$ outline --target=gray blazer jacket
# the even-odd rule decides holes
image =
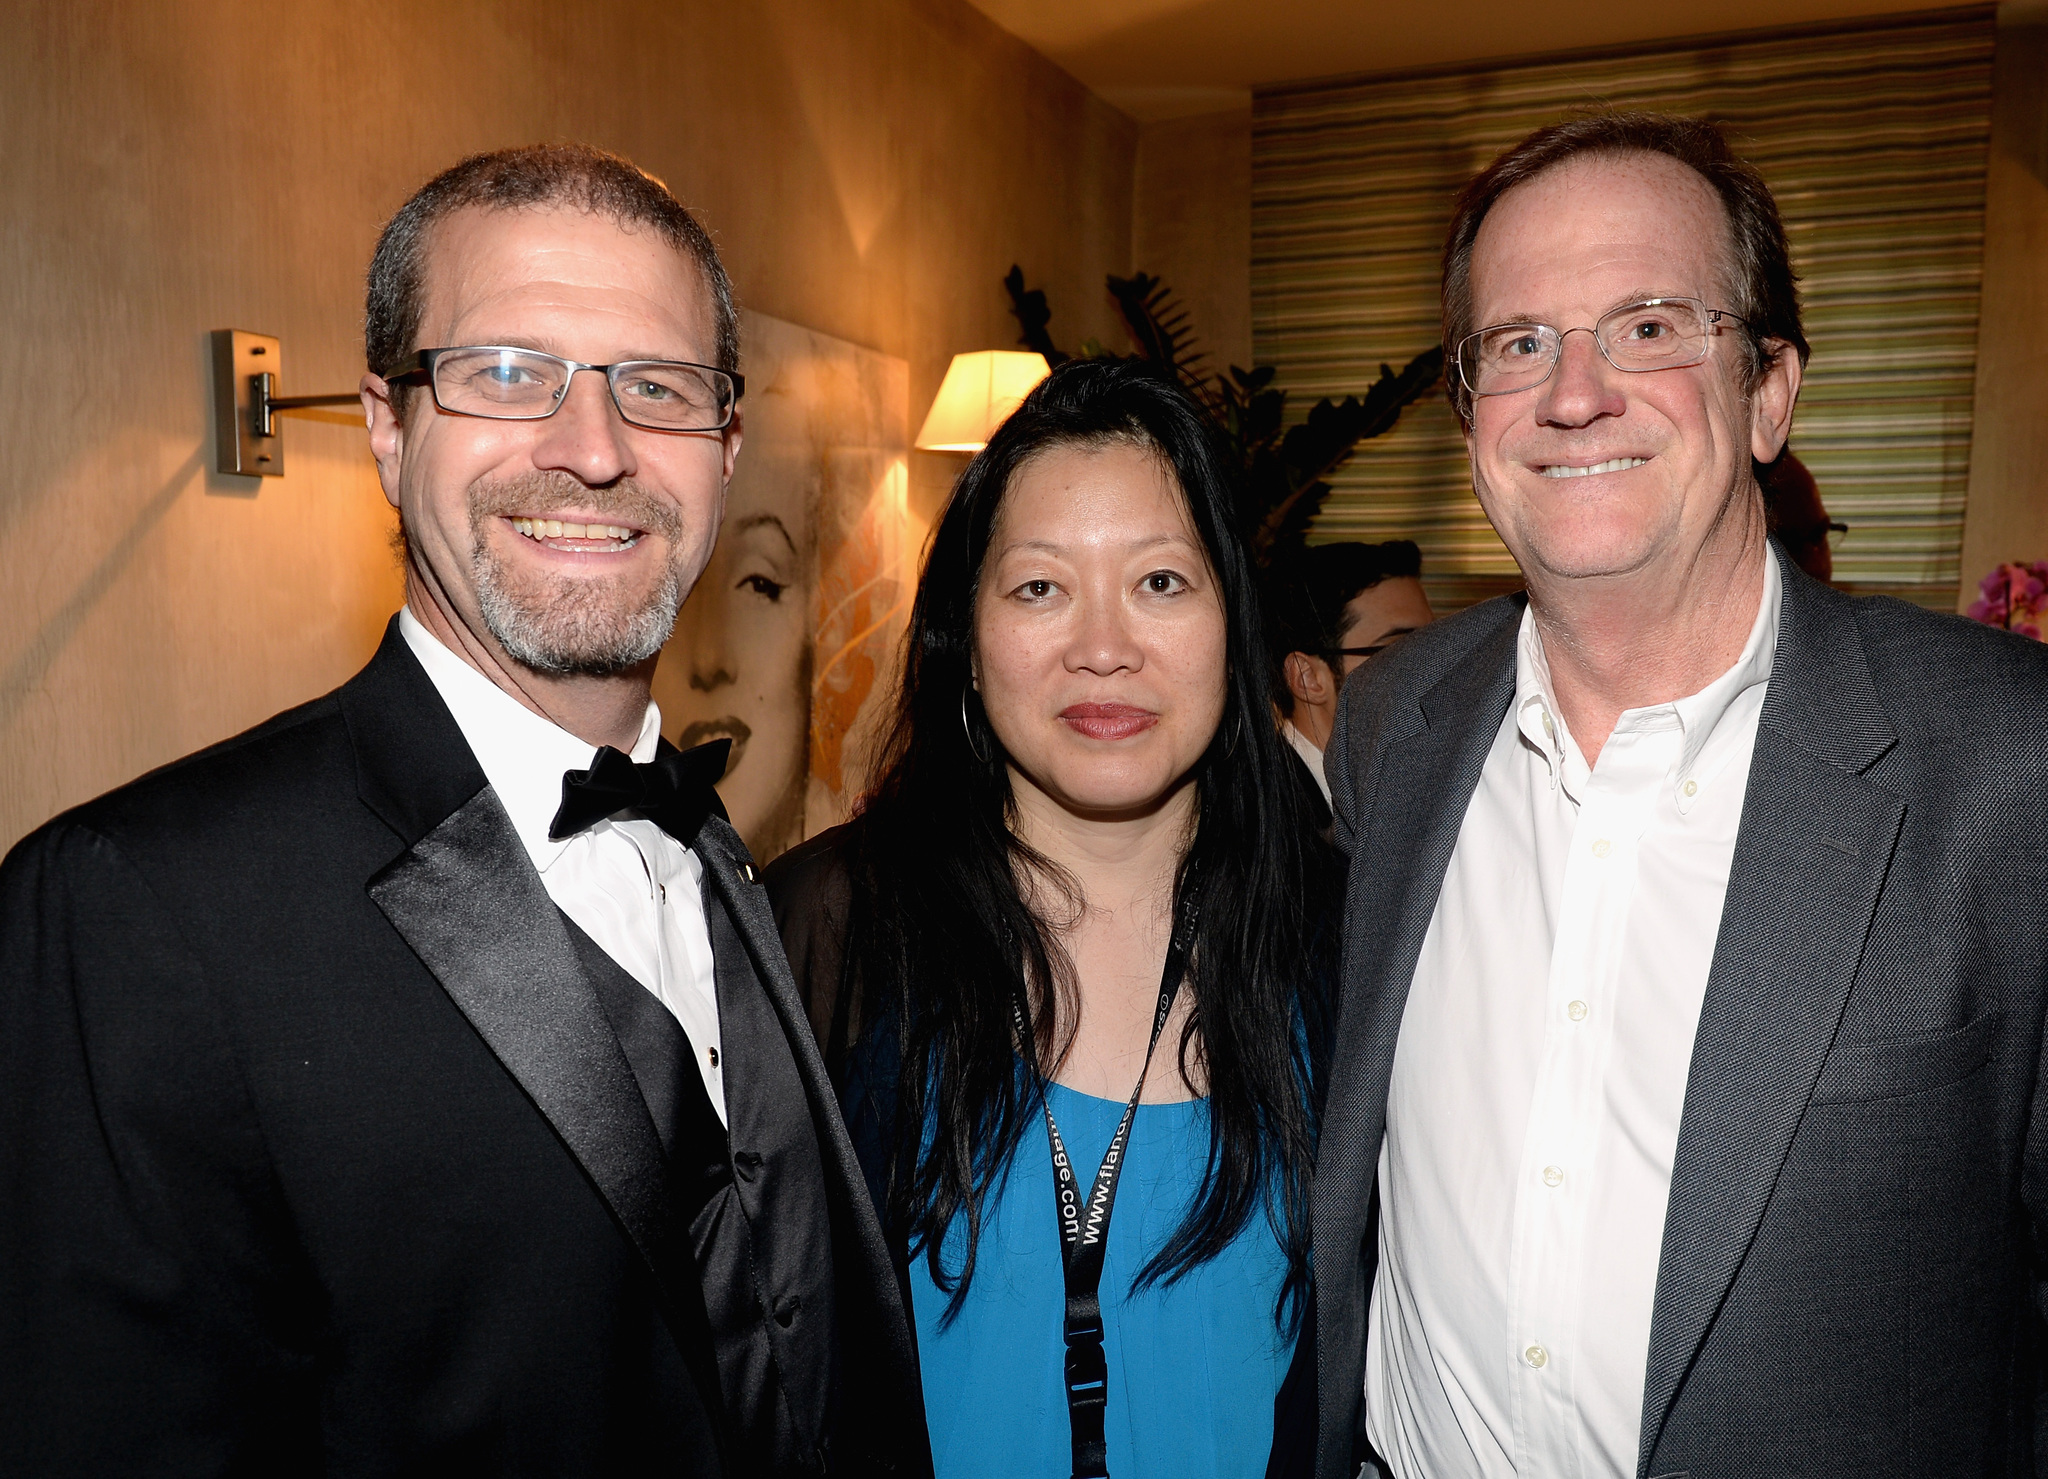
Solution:
[[[1657,1282],[1637,1466],[1638,1476],[2026,1475],[2048,1470],[2048,1409],[2042,1379],[2048,1260],[2048,1118],[2037,1101],[2048,971],[2048,647],[1884,598],[1845,598],[1783,563],[1785,576],[1780,633],[1685,1095]],[[1314,1196],[1319,1377],[1318,1479],[1351,1474],[1376,1245],[1375,1175],[1405,997],[1469,799],[1512,696],[1521,596],[1488,602],[1409,637],[1348,686],[1330,758],[1338,840],[1350,856],[1340,1017]]]

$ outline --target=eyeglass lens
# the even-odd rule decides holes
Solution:
[[[539,419],[553,414],[565,395],[573,372],[568,362],[543,353],[499,348],[476,348],[446,351],[434,361],[434,395],[443,408],[456,413],[499,419]],[[654,429],[680,431],[720,429],[729,424],[736,391],[731,378],[720,370],[678,362],[642,361],[612,365],[607,374],[613,399],[625,421]]]
[[[1592,333],[1605,357],[1619,369],[1631,372],[1675,368],[1698,363],[1706,357],[1711,318],[1704,305],[1689,299],[1662,299],[1621,306],[1601,316]],[[1499,395],[1530,388],[1546,380],[1560,358],[1563,334],[1549,324],[1512,324],[1485,328],[1467,337],[1459,346],[1459,369],[1465,383],[1476,395]]]

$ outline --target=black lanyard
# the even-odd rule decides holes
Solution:
[[[1077,1179],[1047,1098],[1044,1113],[1055,1181],[1056,1205],[1062,1242],[1065,1295],[1065,1382],[1071,1434],[1073,1479],[1107,1479],[1105,1425],[1107,1373],[1099,1292],[1113,1204],[1127,1143],[1152,1058],[1185,973],[1197,914],[1197,890],[1189,887],[1168,949],[1146,1055],[1138,1080],[1100,1165],[1086,1203],[1081,1202]],[[1023,1001],[1017,998],[1012,1004],[1020,1040],[1032,1038]]]

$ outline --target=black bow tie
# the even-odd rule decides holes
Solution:
[[[631,809],[652,820],[677,839],[689,843],[708,814],[726,815],[713,786],[724,774],[732,741],[728,738],[711,741],[681,752],[667,747],[650,763],[640,764],[612,746],[599,747],[589,770],[564,773],[563,801],[550,826],[550,840],[563,840],[622,810]]]

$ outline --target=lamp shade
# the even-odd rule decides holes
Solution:
[[[1037,352],[979,351],[955,355],[914,444],[919,450],[979,452],[993,432],[1049,372],[1047,360]]]

